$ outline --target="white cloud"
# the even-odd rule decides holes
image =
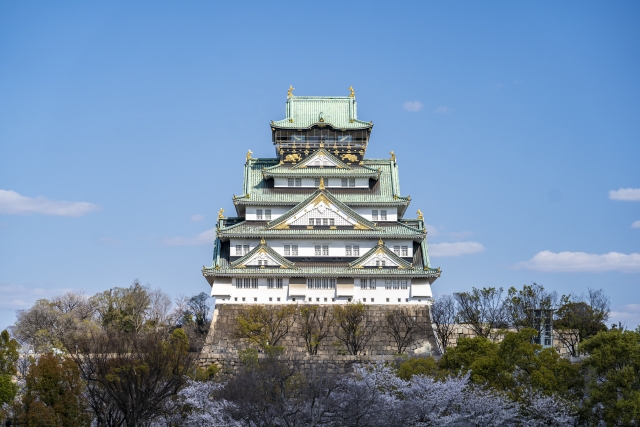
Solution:
[[[403,109],[410,112],[418,112],[423,108],[423,104],[421,102],[417,101],[405,101],[403,105]]]
[[[632,222],[631,228],[640,228],[640,220],[639,220]]]
[[[549,251],[541,251],[528,261],[518,263],[517,266],[533,270],[549,272],[602,272],[609,271],[632,272],[640,272],[640,253],[624,254],[615,252],[611,252],[606,254],[590,254],[582,252],[564,252],[556,253]]]
[[[53,289],[49,288],[45,289],[41,287],[19,285],[0,282],[0,294],[3,296],[0,300],[0,309],[26,309],[32,306],[37,299],[46,298],[50,298],[54,296],[63,294],[70,289]]]
[[[469,241],[464,242],[460,242],[448,243],[450,242],[431,244],[429,246],[429,252],[430,256],[441,257],[452,257],[477,253],[486,251],[486,249],[483,245],[477,242]]]
[[[441,114],[448,114],[451,112],[451,108],[444,106],[440,106],[435,109],[435,111],[436,113]]]
[[[34,198],[23,196],[11,190],[0,190],[0,214],[16,214],[25,215],[35,213],[46,215],[65,216],[76,217],[84,215],[90,212],[100,210],[99,206],[86,202],[72,202],[51,200],[40,196]]]
[[[640,188],[621,188],[618,190],[609,190],[609,197],[611,200],[622,201],[640,201]]]
[[[163,244],[166,246],[186,246],[209,245],[213,245],[216,238],[216,228],[212,228],[201,233],[197,236],[192,238],[186,238],[180,237],[168,238],[163,240]]]
[[[197,215],[193,215],[190,219],[190,221],[197,222],[203,221],[204,220],[204,216],[199,214],[195,214]]]
[[[610,315],[609,323],[613,324],[614,323],[622,322],[622,324],[627,326],[628,329],[633,329],[640,324],[640,304],[628,304],[623,306],[621,310],[611,310]]]

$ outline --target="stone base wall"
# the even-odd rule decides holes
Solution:
[[[378,326],[378,330],[370,340],[361,355],[350,355],[332,334],[321,343],[317,355],[311,356],[307,354],[304,338],[300,335],[300,323],[297,317],[289,333],[278,344],[285,348],[284,358],[301,364],[326,364],[339,372],[349,371],[354,363],[366,363],[381,360],[391,360],[397,354],[397,347],[394,339],[385,329],[385,314],[393,309],[406,308],[414,309],[419,322],[423,325],[422,331],[416,334],[416,341],[404,351],[409,355],[438,355],[438,347],[431,328],[428,306],[412,307],[397,305],[366,305],[367,314]],[[224,368],[234,369],[238,362],[238,351],[252,347],[247,340],[235,338],[236,318],[242,309],[246,309],[248,305],[224,304],[215,308],[209,333],[199,359],[199,364],[204,367],[214,363]]]

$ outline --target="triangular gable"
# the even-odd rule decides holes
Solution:
[[[286,229],[292,226],[310,226],[310,219],[327,219],[328,224],[315,224],[318,225],[325,225],[347,227],[351,226],[355,229],[368,230],[378,230],[377,226],[372,222],[366,219],[338,200],[322,186],[317,190],[308,198],[294,207],[290,211],[267,224],[267,228],[272,229]],[[333,225],[329,222],[333,218]]]
[[[380,239],[377,245],[362,256],[348,265],[352,268],[367,268],[390,267],[395,267],[403,269],[413,268],[411,264],[400,257],[388,248],[381,239]]]
[[[289,261],[267,245],[263,238],[258,246],[257,246],[247,254],[235,261],[231,263],[231,268],[240,268],[248,266],[278,266],[281,268],[295,268],[295,264]]]
[[[330,168],[349,169],[351,168],[344,162],[335,156],[324,148],[320,148],[309,156],[307,157],[301,162],[292,167],[292,169],[306,168],[309,167]]]

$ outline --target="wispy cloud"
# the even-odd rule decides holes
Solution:
[[[636,326],[640,324],[640,304],[628,304],[621,307],[621,310],[612,310],[610,313],[610,323],[616,323],[621,322],[629,328],[634,330]]]
[[[190,219],[190,221],[195,222],[199,222],[204,220],[204,216],[200,214],[195,214],[197,215],[193,215]]]
[[[38,214],[60,216],[78,217],[100,209],[96,204],[85,202],[72,202],[51,200],[41,196],[35,197],[22,196],[16,192],[9,190],[0,190],[0,214],[19,214],[17,215]]]
[[[453,110],[449,107],[445,106],[440,106],[435,109],[435,111],[436,113],[441,114],[448,114]]]
[[[70,290],[68,289],[54,289],[47,287],[46,289],[36,285],[31,285],[27,286],[8,283],[4,282],[0,282],[0,294],[3,296],[0,299],[0,309],[26,309],[33,305],[37,299],[46,298],[50,298],[54,296],[62,294]]]
[[[216,238],[216,228],[212,228],[201,233],[195,237],[189,238],[179,237],[167,238],[162,241],[165,246],[187,246],[208,245],[212,245]]]
[[[450,242],[430,244],[429,247],[429,252],[430,256],[439,257],[453,257],[478,253],[486,251],[486,248],[481,243],[470,241],[464,242],[456,242],[450,243]]]
[[[631,228],[640,228],[640,220],[639,220],[632,222]]]
[[[621,188],[618,190],[609,190],[609,197],[611,200],[622,201],[640,201],[640,188]]]
[[[632,272],[640,272],[640,253],[625,254],[616,252],[612,252],[605,254],[592,254],[581,252],[565,252],[555,253],[547,250],[537,253],[531,260],[518,263],[517,267],[525,268],[538,271],[551,272],[602,272],[609,271]]]
[[[423,105],[421,102],[417,101],[405,101],[403,105],[403,109],[410,112],[418,112],[423,109]]]

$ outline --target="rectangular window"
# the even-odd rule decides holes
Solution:
[[[336,279],[324,278],[308,278],[307,283],[308,289],[334,289],[335,285]]]
[[[376,280],[374,279],[360,279],[360,285],[361,289],[371,289],[375,290],[376,288]]]
[[[258,278],[251,278],[251,288],[256,289],[258,288]]]
[[[247,254],[250,252],[250,246],[248,245],[243,245],[244,254],[246,255]]]
[[[294,178],[288,178],[288,186],[294,186],[295,181]]]
[[[291,246],[289,245],[284,245],[284,255],[287,256],[291,255],[290,250]]]
[[[244,278],[244,287],[245,289],[249,289],[250,287],[250,280],[252,279],[248,278]]]
[[[397,279],[393,279],[392,285],[393,287],[393,289],[399,289],[399,280]]]
[[[355,178],[349,178],[349,187],[355,187]]]
[[[315,245],[315,256],[321,256],[321,245]]]
[[[315,219],[313,218],[309,218],[309,225],[312,226],[314,225],[315,221]]]
[[[353,247],[353,256],[359,256],[359,246],[355,245]]]
[[[260,209],[259,208],[256,212],[256,217],[258,220],[262,220],[263,218],[263,211]]]
[[[401,255],[404,256],[408,256],[408,247],[406,246],[402,246],[401,249]]]
[[[352,256],[352,246],[348,245],[346,246],[345,247],[345,256]]]
[[[347,187],[348,185],[348,179],[344,178],[342,178],[341,181],[341,186],[343,187]]]
[[[273,289],[274,285],[274,279],[272,278],[268,278],[267,281],[267,288],[269,289]]]
[[[278,289],[282,289],[283,287],[283,279],[281,278],[277,278],[276,281],[276,288]],[[278,297],[278,301],[280,300]]]
[[[392,289],[392,280],[390,279],[386,279],[385,282],[385,289]]]
[[[322,255],[324,256],[328,256],[329,254],[329,252],[328,245],[323,245],[322,248]]]
[[[378,210],[372,210],[372,219],[373,221],[377,221],[378,219]]]
[[[267,262],[268,260],[258,260],[258,264],[260,267],[260,265],[264,266],[268,264],[268,262]]]
[[[400,288],[403,289],[407,289],[408,287],[408,280],[406,279],[401,279],[400,282]]]
[[[240,256],[243,255],[242,245],[237,245],[235,246],[236,256]]]
[[[314,178],[314,185],[317,187],[321,186],[320,185],[320,178]]]
[[[394,246],[394,249],[393,250],[396,255],[400,255],[400,246]]]
[[[330,218],[329,220],[330,226],[334,226],[335,224],[335,220],[334,218]]]
[[[295,178],[295,186],[301,186],[302,184],[302,179],[300,178]]]
[[[243,286],[243,279],[241,278],[236,278],[236,288],[241,289]]]
[[[384,267],[385,266],[385,262],[387,261],[384,260],[377,260],[376,262],[376,266],[380,267]]]
[[[267,220],[271,220],[271,211],[270,209],[266,209],[265,212],[265,219]]]
[[[292,252],[291,255],[293,256],[297,256],[298,254],[298,245],[292,245],[291,248]]]
[[[381,210],[380,213],[380,220],[385,221],[387,220],[387,211],[385,210]]]
[[[322,225],[326,226],[330,225],[328,223],[328,218],[324,218],[322,219],[323,223]]]

